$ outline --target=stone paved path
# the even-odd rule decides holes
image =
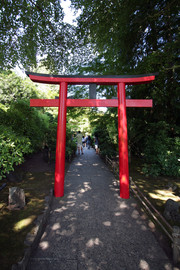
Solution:
[[[113,270],[170,270],[174,269],[164,252],[159,245],[154,236],[148,227],[145,220],[141,219],[139,212],[137,211],[135,198],[124,200],[119,197],[119,190],[113,186],[113,179],[115,178],[93,149],[85,149],[85,153],[75,158],[70,166],[65,179],[65,196],[62,198],[54,198],[50,219],[39,245],[31,259],[28,266],[28,270]]]

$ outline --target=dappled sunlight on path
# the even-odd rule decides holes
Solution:
[[[119,195],[119,189],[113,185],[114,176],[112,174],[93,149],[85,149],[84,155],[80,155],[75,158],[70,166],[65,179],[65,194],[63,198],[54,198],[52,209],[49,221],[38,248],[31,259],[28,268],[30,270],[42,269],[81,270],[134,270],[138,269],[147,270],[172,270],[173,268],[171,264],[148,227],[145,220],[142,219],[136,207],[136,202],[133,197],[128,200],[121,199]]]

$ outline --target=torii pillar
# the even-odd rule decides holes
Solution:
[[[152,107],[152,100],[136,100],[126,99],[125,88],[126,85],[141,84],[148,83],[154,80],[156,74],[139,75],[113,76],[74,76],[72,75],[68,76],[41,74],[26,72],[32,81],[41,83],[56,84],[60,84],[59,99],[30,99],[30,106],[39,107],[58,107],[58,122],[57,131],[56,154],[55,179],[54,190],[55,197],[64,197],[65,158],[66,134],[66,110],[67,106],[72,107],[118,107],[118,127],[119,149],[119,169],[120,191],[120,198],[129,199],[129,178],[128,155],[128,145],[127,126],[126,107]],[[117,90],[118,100],[114,99],[101,100],[95,99],[67,99],[67,89],[69,84],[74,84],[78,85],[83,84],[115,85],[117,85]]]

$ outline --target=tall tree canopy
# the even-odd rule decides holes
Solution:
[[[101,0],[94,1],[86,0],[72,0],[72,4],[74,8],[82,8],[82,12],[78,19],[78,32],[83,40],[88,43],[94,42],[96,49],[99,53],[98,57],[94,59],[85,70],[97,73],[106,74],[123,74],[127,73],[134,74],[141,74],[155,72],[159,72],[159,76],[153,85],[147,86],[142,86],[134,87],[135,91],[131,91],[130,96],[134,98],[142,98],[151,97],[154,99],[155,111],[161,110],[161,119],[167,116],[169,122],[177,123],[178,112],[177,114],[179,96],[178,91],[178,72],[180,67],[178,63],[179,49],[179,44],[178,40],[179,36],[178,23],[179,4],[177,0],[121,0],[110,1],[108,0],[101,1]],[[141,89],[139,92],[135,89]]]
[[[78,26],[83,39],[84,36],[88,42],[94,42],[96,45],[96,49],[102,54],[104,59],[111,63],[115,63],[114,70],[116,73],[117,68],[123,70],[136,68],[137,64],[150,54],[159,50],[159,52],[168,52],[169,49],[172,55],[174,52],[175,61],[171,62],[171,68],[176,68],[177,64],[177,52],[178,46],[177,42],[178,34],[178,0],[143,0],[137,1],[127,0],[103,1],[99,0],[95,1],[85,0],[72,0],[73,7],[78,8],[82,8],[83,10],[78,20]],[[118,61],[120,65],[116,65]]]
[[[52,71],[59,71],[64,68],[67,64],[73,45],[76,41],[75,39],[74,28],[70,25],[63,22],[64,14],[59,0],[2,0],[0,3],[0,26],[1,24],[0,33],[0,68],[11,68],[19,64],[23,65],[24,68],[28,68],[36,66],[38,58],[43,57],[45,65]]]
[[[79,17],[77,31],[85,43],[94,43],[98,56],[90,62],[88,66],[79,69],[82,72],[93,72],[96,74],[142,74],[155,72],[159,72],[159,75],[154,82],[148,85],[139,85],[127,88],[127,96],[131,98],[153,98],[153,110],[132,108],[127,111],[128,117],[129,135],[130,145],[136,148],[135,152],[144,153],[148,164],[146,168],[153,171],[153,174],[163,173],[178,174],[178,165],[177,150],[179,146],[179,130],[178,126],[179,122],[179,89],[178,85],[179,81],[179,28],[178,30],[179,1],[175,0],[116,0],[112,1],[106,0],[98,0],[94,1],[86,0],[71,0],[72,4],[74,8],[82,8],[82,12]],[[106,88],[106,90],[102,89],[103,93],[107,98],[111,98],[117,92],[110,88]],[[175,164],[176,172],[173,172],[173,164]]]

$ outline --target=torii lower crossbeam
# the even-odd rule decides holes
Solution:
[[[57,131],[56,154],[55,179],[54,192],[55,197],[60,197],[64,196],[64,184],[65,162],[66,129],[66,107],[118,107],[118,127],[119,149],[119,168],[120,190],[120,198],[129,199],[129,179],[128,156],[128,145],[127,126],[126,107],[152,107],[152,100],[134,100],[126,99],[125,88],[126,85],[140,84],[149,83],[155,79],[155,74],[131,76],[66,76],[42,74],[32,73],[26,72],[32,81],[41,83],[56,84],[60,84],[59,99],[50,100],[34,99],[30,100],[30,106],[37,107],[58,107],[58,122]],[[85,99],[86,100],[78,99],[67,99],[67,92],[68,84],[89,84],[92,83],[103,85],[117,85],[117,92],[118,100],[114,99],[109,100]]]

